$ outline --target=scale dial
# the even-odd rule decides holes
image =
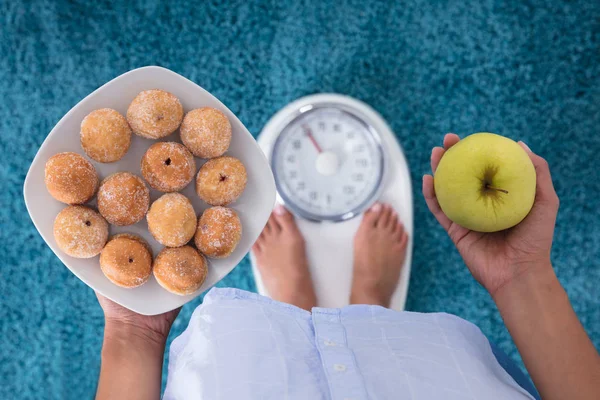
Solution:
[[[291,121],[283,128],[274,145],[271,159],[274,176],[278,191],[286,206],[295,214],[314,221],[343,221],[358,215],[376,199],[383,180],[384,158],[379,136],[369,123],[352,110],[344,106],[333,104],[303,106]]]

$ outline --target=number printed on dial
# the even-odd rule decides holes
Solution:
[[[383,154],[378,138],[368,124],[349,112],[330,106],[313,109],[300,115],[285,127],[278,138],[273,149],[272,164],[278,190],[288,207],[307,218],[340,220],[346,214],[360,211],[363,206],[371,200],[381,183],[383,171]]]

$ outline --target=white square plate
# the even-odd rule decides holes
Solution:
[[[249,132],[236,116],[215,97],[199,86],[185,78],[165,68],[151,66],[130,71],[110,81],[83,99],[60,120],[44,141],[32,163],[24,183],[24,198],[31,219],[44,240],[61,261],[79,278],[97,292],[132,310],[145,315],[154,315],[174,309],[188,302],[220,281],[239,263],[255,241],[266,223],[274,205],[276,189],[271,169],[264,155]],[[126,289],[112,284],[101,271],[98,256],[90,259],[76,259],[65,254],[58,248],[53,235],[53,223],[56,215],[66,206],[52,198],[46,189],[44,181],[45,162],[56,153],[68,151],[79,153],[92,162],[102,179],[117,171],[129,171],[141,177],[140,160],[146,151],[155,141],[132,135],[131,147],[124,158],[114,163],[104,164],[93,161],[87,157],[80,144],[80,124],[84,117],[93,110],[101,108],[112,108],[125,115],[129,104],[139,92],[150,89],[162,89],[172,93],[180,99],[185,112],[201,107],[208,106],[221,110],[228,116],[232,126],[232,142],[227,154],[240,159],[248,171],[248,184],[242,196],[230,206],[236,210],[242,222],[243,232],[241,240],[233,254],[225,259],[209,259],[209,273],[202,287],[192,295],[180,296],[165,291],[152,276],[147,283],[138,288]],[[138,234],[148,241],[156,256],[163,246],[156,242],[148,232],[146,218],[136,224],[123,227],[110,226],[110,235],[125,232]],[[181,192],[190,199],[198,215],[208,207],[196,194],[194,180]],[[160,140],[180,142],[179,131]],[[151,201],[156,200],[162,193],[151,189]],[[197,169],[206,161],[196,158]],[[95,208],[95,199],[89,203]]]

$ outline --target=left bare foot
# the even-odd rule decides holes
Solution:
[[[256,257],[257,265],[267,291],[273,299],[291,304],[310,311],[316,304],[316,297],[312,283],[305,251],[305,242],[295,222],[293,215],[282,206],[277,205],[262,233],[252,247],[252,251]]]

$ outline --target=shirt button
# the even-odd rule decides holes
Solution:
[[[336,346],[336,343],[332,341],[328,340],[324,340],[324,344],[327,346]]]
[[[338,372],[342,372],[346,371],[346,366],[342,364],[334,364],[333,366],[334,370]]]

